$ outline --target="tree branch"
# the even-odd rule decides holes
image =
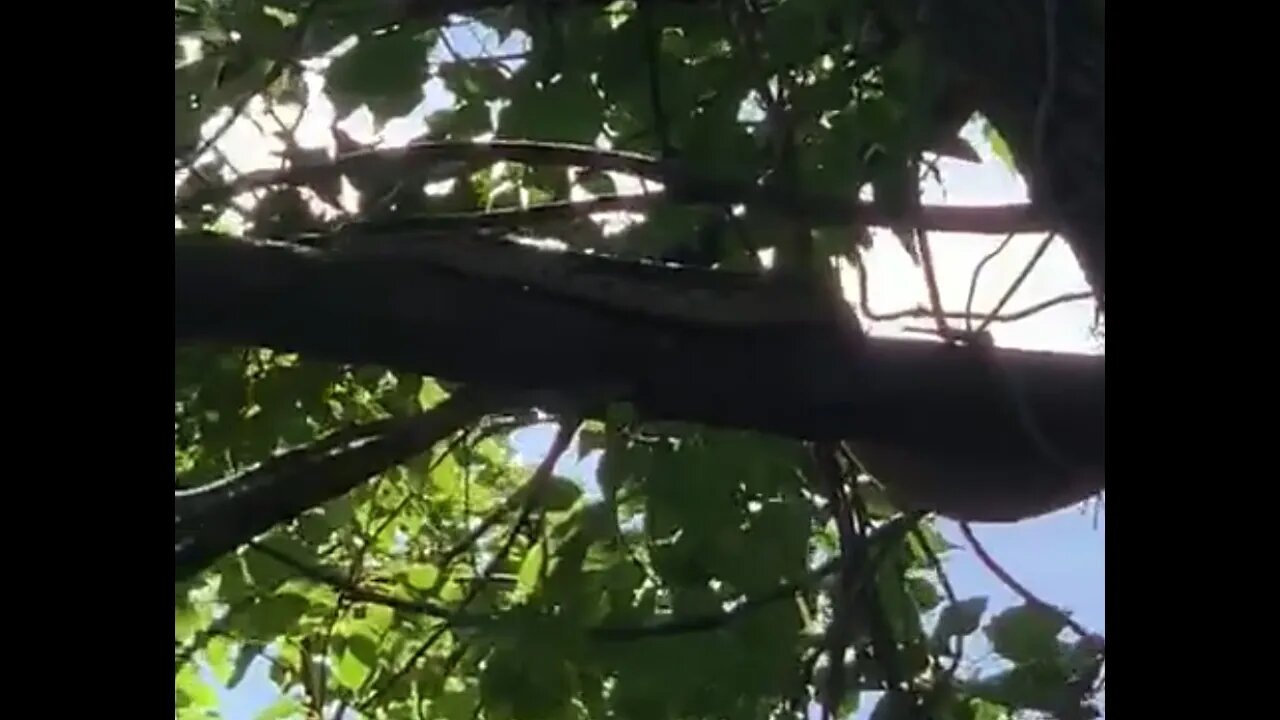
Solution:
[[[749,183],[710,181],[671,160],[662,160],[645,154],[558,143],[495,140],[487,142],[445,141],[419,142],[400,148],[370,149],[345,154],[335,159],[293,164],[285,169],[268,169],[242,175],[227,184],[202,189],[180,204],[184,209],[219,203],[239,194],[269,185],[310,185],[345,173],[394,172],[399,177],[416,172],[438,172],[436,168],[463,163],[478,167],[500,161],[539,165],[571,166],[624,173],[664,184],[665,193],[605,197],[585,202],[559,202],[522,210],[459,214],[408,220],[419,229],[432,226],[487,225],[540,221],[611,211],[643,212],[658,201],[708,205],[760,204],[803,217],[814,225],[859,223],[881,227],[908,221],[914,227],[941,232],[1001,234],[1043,231],[1047,225],[1028,204],[985,206],[926,206],[910,216],[891,216],[881,207],[841,195],[812,195],[793,197]],[[398,229],[409,229],[402,220]]]
[[[321,440],[317,447],[308,447],[272,459],[238,477],[192,491],[175,493],[175,574],[178,581],[192,577],[217,558],[279,524],[352,489],[380,471],[414,456],[447,436],[506,405],[500,398],[476,391],[464,391],[453,396],[431,410],[408,420],[378,423],[357,438],[364,443],[347,448]]]
[[[1037,214],[1049,218],[1042,230],[1058,230],[1072,248],[1099,303],[1105,307],[1105,22],[1099,3],[990,2],[986,0],[915,0],[901,13],[876,13],[888,21],[908,19],[911,27],[897,28],[922,38],[931,60],[968,79],[974,107],[997,128],[1025,176]],[[428,20],[513,5],[513,0],[404,0],[399,12],[408,17]],[[712,0],[662,0],[672,4],[703,6],[714,13],[716,5]],[[608,0],[581,0],[581,5],[606,5]],[[1054,27],[1052,53],[1045,27]],[[1065,81],[1046,83],[1048,76]],[[1001,33],[990,33],[992,27],[1002,28]]]
[[[999,470],[984,487],[937,488],[965,500],[940,504],[967,508],[957,519],[1017,518],[1044,512],[1081,500],[1102,489],[1105,440],[1104,358],[1006,350],[995,352],[997,368],[984,353],[927,341],[860,338],[841,317],[753,324],[748,313],[732,325],[662,320],[659,316],[628,312],[619,305],[537,292],[537,281],[474,276],[396,254],[305,252],[291,246],[229,241],[178,243],[175,252],[175,341],[269,346],[337,362],[374,364],[482,385],[579,393],[613,388],[616,399],[631,401],[647,418],[690,421],[818,440],[857,439]],[[1006,374],[1016,374],[1027,405],[1067,464],[1097,479],[1069,489],[1044,483],[1043,456],[1020,430],[1020,414],[1008,399]],[[610,291],[673,298],[690,286],[685,270],[649,266],[637,286],[623,272],[609,278]],[[513,269],[531,257],[530,267],[547,267],[549,253],[513,244],[499,251]],[[734,293],[752,294],[751,280],[732,283]],[[757,292],[766,298],[771,291],[762,280]],[[438,338],[467,338],[467,342],[439,342]]]
[[[1061,619],[1061,621],[1081,638],[1094,640],[1101,652],[1104,648],[1104,639],[1099,635],[1088,630],[1066,612],[1054,605],[1045,601],[1033,593],[1008,573],[988,552],[973,532],[968,522],[960,522],[959,527],[961,532],[983,564],[999,579],[1029,605],[1040,608]]]

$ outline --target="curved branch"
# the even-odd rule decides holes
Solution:
[[[1048,221],[1040,230],[1058,230],[1073,250],[1100,305],[1105,306],[1105,22],[1102,2],[992,2],[988,0],[915,0],[900,12],[876,13],[890,19],[913,19],[905,31],[923,37],[930,57],[967,81],[975,108],[997,128],[1027,179],[1034,207]],[[513,5],[513,0],[405,0],[400,11],[406,17],[430,19]],[[667,3],[714,8],[713,0],[662,0]],[[582,0],[584,4],[603,6],[608,0]],[[1046,27],[1054,28],[1052,53]],[[1062,79],[1046,88],[1046,77]]]
[[[859,223],[884,227],[903,222],[931,231],[996,234],[1044,231],[1047,225],[1029,204],[982,206],[926,206],[911,214],[892,215],[870,203],[839,195],[808,195],[797,198],[752,184],[708,180],[674,162],[639,153],[599,149],[592,146],[526,141],[494,141],[482,142],[450,141],[420,142],[397,148],[359,150],[330,160],[299,163],[284,169],[271,169],[245,174],[226,184],[202,189],[181,203],[182,209],[221,202],[240,193],[270,185],[308,185],[346,173],[363,173],[373,169],[403,177],[415,172],[437,173],[440,167],[449,167],[448,176],[457,170],[451,166],[460,163],[480,166],[504,160],[533,165],[571,166],[624,173],[664,184],[664,193],[611,196],[584,202],[558,202],[532,208],[481,213],[464,213],[395,222],[396,230],[523,223],[577,217],[592,213],[622,211],[642,212],[658,201],[708,205],[759,204],[800,216],[815,225]]]
[[[192,577],[218,558],[275,526],[352,489],[384,469],[413,457],[447,436],[493,412],[503,409],[510,402],[484,393],[462,391],[432,409],[406,421],[380,423],[359,437],[360,445],[326,448],[321,440],[321,451],[308,447],[272,459],[238,477],[202,489],[175,494],[175,577],[179,581]]]
[[[741,307],[733,323],[672,318],[606,300],[611,292],[637,302],[655,296],[676,307],[690,286],[706,291],[705,274],[650,265],[634,279],[625,267],[606,273],[594,299],[540,291],[542,279],[517,275],[522,263],[541,272],[552,265],[547,252],[513,244],[492,250],[512,274],[506,278],[447,269],[407,255],[302,251],[289,246],[243,242],[182,242],[175,247],[176,341],[263,345],[339,362],[369,363],[461,381],[500,387],[606,393],[633,403],[646,417],[742,428],[806,439],[860,440],[994,470],[980,486],[938,486],[937,506],[965,508],[958,519],[1019,518],[1049,511],[1096,493],[1101,487],[1105,450],[1105,358],[1005,350],[996,352],[995,364],[984,352],[910,339],[866,339],[840,315],[752,322],[753,314],[779,292],[764,281],[734,278],[723,298],[713,289],[706,300],[724,316]],[[1020,415],[1008,400],[1006,374],[1018,376],[1022,399],[1067,463],[1095,481],[1067,489],[1043,482],[1043,456],[1021,433]],[[438,338],[466,338],[467,342],[438,342]]]
[[[1101,635],[1091,632],[1076,621],[1066,612],[1038,597],[1014,578],[992,557],[978,540],[968,522],[961,522],[959,525],[961,532],[983,564],[999,579],[1019,596],[1029,605],[1040,608],[1060,618],[1062,622],[1081,638],[1094,640],[1101,652],[1105,644]]]

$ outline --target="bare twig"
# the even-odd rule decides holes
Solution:
[[[1023,269],[1011,284],[1006,292],[993,308],[986,320],[979,324],[974,332],[979,333],[983,332],[992,322],[991,318],[998,314],[1021,286],[1056,237],[1056,233],[1050,232],[1046,236]]]
[[[1072,618],[1068,613],[1038,597],[1014,578],[1001,566],[995,561],[975,535],[968,522],[959,522],[961,532],[983,564],[1000,580],[1018,595],[1029,605],[1037,607],[1049,612],[1061,619],[1063,623],[1079,636],[1097,641],[1101,653],[1103,645],[1103,637],[1088,630]]]
[[[928,240],[928,233],[921,229],[915,228],[918,241],[917,245],[921,259],[932,316],[935,321],[938,333],[944,336],[948,334],[949,328],[943,311],[941,298],[937,283],[931,251]]]
[[[509,534],[501,549],[490,560],[477,582],[473,584],[458,605],[458,612],[463,612],[477,596],[496,568],[508,556],[521,527],[527,520],[529,513],[540,490],[550,478],[556,464],[567,449],[579,423],[575,421],[571,423],[563,423],[551,447],[529,481],[529,490],[522,513],[513,525]],[[358,708],[363,712],[373,706],[393,685],[419,662],[439,639],[448,627],[440,627],[429,637],[422,644],[397,671],[393,672]]]
[[[1005,323],[1023,320],[1058,305],[1092,299],[1092,292],[1079,291],[1081,292],[1065,293],[1018,310],[1000,314],[948,311],[941,313],[945,318],[959,320],[973,320],[977,319],[988,320],[992,323]],[[883,322],[904,319],[929,318],[934,314],[927,308],[917,307],[886,313],[867,313],[872,320]],[[935,331],[930,329],[930,333]]]
[[[965,321],[966,331],[973,332],[971,321],[972,304],[975,297],[979,279],[987,264],[1005,250],[1016,234],[1010,232],[998,246],[979,261],[972,274],[965,307]]]
[[[524,495],[524,501],[519,515],[511,527],[510,531],[502,547],[486,569],[481,581],[486,581],[499,562],[508,555],[520,530],[528,522],[534,508],[539,502],[554,472],[554,468],[569,446],[580,422],[576,420],[562,422],[549,450],[527,483],[527,491]]]

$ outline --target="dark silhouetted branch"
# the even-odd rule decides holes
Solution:
[[[746,313],[729,325],[626,311],[625,306],[541,292],[530,282],[471,275],[394,254],[306,252],[286,245],[204,240],[177,243],[175,258],[175,340],[267,346],[337,362],[368,363],[470,383],[517,389],[553,390],[569,395],[612,388],[617,399],[633,402],[646,418],[691,421],[810,439],[857,439],[986,467],[1001,467],[1004,481],[981,488],[953,487],[973,514],[958,519],[983,520],[985,506],[1006,520],[1034,507],[1037,515],[1046,497],[1068,505],[1100,490],[1105,451],[1105,360],[1099,357],[1005,350],[995,351],[996,363],[984,352],[926,341],[860,338],[841,316],[754,324]],[[1045,434],[1071,467],[1097,471],[1098,483],[1062,490],[1030,479],[1043,462],[1040,451],[1022,436],[1019,411],[1008,401],[1006,373],[1019,377],[1020,402],[1033,410]],[[630,299],[662,296],[671,304],[689,284],[684,270],[650,266],[636,287],[623,271],[607,283],[608,292],[630,293]],[[534,253],[532,266],[548,265],[547,253],[514,244],[500,251],[513,269]],[[751,281],[732,282],[732,293],[751,296]],[[466,338],[466,342],[440,342],[440,338]],[[763,283],[758,292],[765,298],[771,290]],[[762,307],[759,297],[743,306]]]

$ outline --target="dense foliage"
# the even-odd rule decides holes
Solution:
[[[1033,602],[992,616],[982,598],[954,597],[939,561],[950,549],[925,517],[895,508],[846,447],[694,425],[645,423],[625,403],[587,409],[543,402],[489,413],[382,466],[368,481],[294,517],[179,581],[175,587],[176,717],[217,717],[210,679],[235,688],[256,658],[266,658],[282,695],[261,718],[805,718],[818,705],[841,717],[872,701],[876,718],[992,719],[1033,711],[1065,718],[1091,717],[1102,660],[1100,639],[1069,631],[1069,618]],[[810,223],[812,242],[794,242],[794,221],[751,205],[732,188],[761,187],[781,198],[853,196],[868,183],[876,187],[876,210],[890,215],[913,203],[922,150],[956,149],[955,132],[972,114],[918,43],[873,22],[873,3],[847,0],[688,2],[358,2],[354,0],[177,0],[175,8],[175,109],[178,227],[302,241],[338,227],[393,225],[433,231],[504,224],[581,249],[720,267],[752,268],[766,247],[814,268],[836,257],[855,263],[862,235],[841,215]],[[175,359],[175,471],[180,489],[273,472],[303,447],[376,423],[412,423],[464,390],[441,380],[375,366],[347,366],[262,347],[178,346]],[[666,200],[617,194],[636,181],[558,161],[554,145],[542,159],[474,154],[421,162],[376,153],[327,175],[332,150],[350,154],[364,147],[335,122],[365,112],[379,131],[421,107],[428,80],[451,104],[427,117],[416,139],[446,142],[490,137],[637,151],[697,169],[697,178],[667,186]],[[232,162],[227,129],[246,120],[268,124],[269,148],[300,172],[259,183]],[[513,455],[511,432],[537,423],[553,423],[558,436],[535,470]],[[985,676],[964,670],[964,639],[981,632],[1006,664]],[[566,202],[603,196],[593,210],[644,210],[644,219],[615,232]],[[302,143],[304,109],[319,99],[331,105],[334,128]],[[554,466],[570,452],[599,463],[594,478],[564,478]],[[331,443],[311,458],[318,478],[328,457],[353,456],[376,441]],[[897,229],[913,250],[913,229]]]

